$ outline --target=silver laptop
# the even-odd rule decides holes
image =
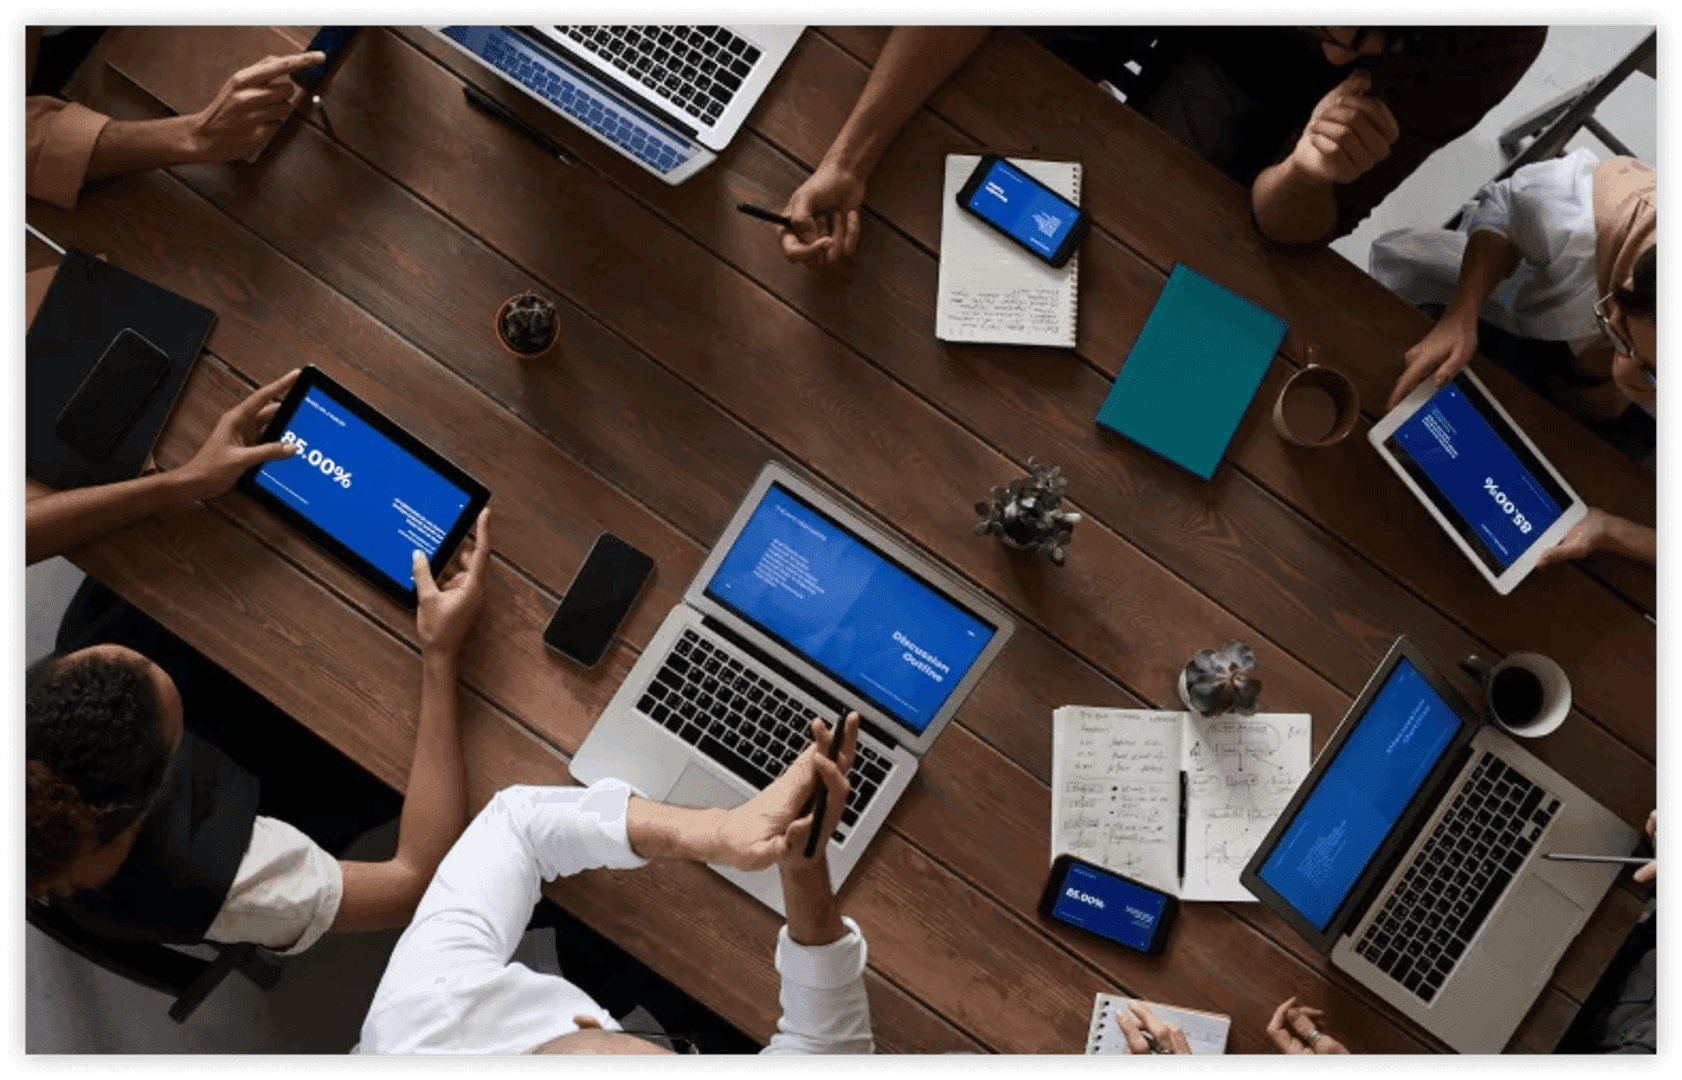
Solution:
[[[721,26],[550,26],[515,27],[457,26],[427,28],[669,184],[678,184],[714,160],[736,133],[799,37],[801,25]]]
[[[683,806],[735,806],[765,787],[811,742],[810,719],[815,715],[832,725],[854,708],[861,716],[857,753],[849,774],[851,791],[827,853],[832,884],[839,888],[909,783],[923,757],[1012,634],[1015,624],[1000,608],[879,525],[842,497],[777,463],[767,463],[677,606],[666,618],[573,759],[570,772],[581,783],[617,776],[652,799]],[[784,910],[776,868],[751,873],[715,865],[714,869],[780,913]]]
[[[1482,723],[1409,641],[1402,637],[1392,648],[1241,875],[1244,886],[1379,997],[1461,1053],[1500,1053],[1543,989],[1555,965],[1614,882],[1619,866],[1544,860],[1547,851],[1628,855],[1640,835],[1498,729]]]

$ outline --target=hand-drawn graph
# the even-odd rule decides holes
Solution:
[[[1309,717],[1298,715],[1227,716],[1209,720],[1188,714],[1188,743],[1184,757],[1188,780],[1186,878],[1181,897],[1189,899],[1251,898],[1237,881],[1242,870],[1309,767]]]

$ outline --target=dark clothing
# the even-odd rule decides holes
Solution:
[[[165,796],[148,812],[132,850],[114,879],[98,889],[79,893],[53,902],[88,930],[109,938],[180,944],[199,944],[222,907],[249,844],[259,800],[259,782],[213,746],[184,731]]]
[[[1128,96],[1127,103],[1248,188],[1263,170],[1289,156],[1318,102],[1351,73],[1353,66],[1335,67],[1326,60],[1320,41],[1297,27],[1097,27],[1030,31],[1031,35],[1092,79],[1106,79]],[[1330,238],[1347,234],[1434,151],[1469,131],[1513,88],[1539,54],[1546,37],[1546,27],[1423,28],[1403,53],[1362,59],[1373,75],[1372,95],[1387,104],[1401,132],[1388,157],[1353,183],[1334,187],[1339,219]],[[1129,60],[1143,69],[1137,74],[1125,66]]]

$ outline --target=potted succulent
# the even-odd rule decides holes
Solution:
[[[1031,457],[1028,462],[1029,476],[1011,479],[1007,488],[992,488],[990,501],[975,503],[975,511],[983,516],[973,529],[976,535],[995,534],[1008,548],[1044,553],[1056,567],[1064,565],[1073,527],[1080,519],[1080,514],[1059,509],[1067,486],[1059,466],[1042,465]]]
[[[1247,715],[1255,714],[1262,685],[1257,675],[1253,650],[1248,645],[1230,641],[1221,650],[1199,649],[1179,675],[1178,694],[1186,708],[1206,718],[1213,718],[1232,712]]]
[[[495,321],[498,339],[505,349],[522,359],[531,359],[541,356],[552,347],[558,336],[558,319],[555,305],[533,293],[525,292],[510,298],[498,310]]]

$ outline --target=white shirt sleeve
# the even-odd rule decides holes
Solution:
[[[342,898],[343,879],[339,861],[295,827],[272,818],[256,816],[251,838],[226,898],[205,938],[222,944],[254,943],[291,955],[307,950],[326,932],[335,918]]]
[[[854,920],[842,917],[850,932],[838,941],[822,946],[803,946],[790,939],[786,925],[779,933],[776,962],[781,978],[781,1017],[777,1030],[763,1054],[809,1054],[872,1053],[874,1048],[870,1025],[868,999],[863,975],[867,964],[867,946]]]

